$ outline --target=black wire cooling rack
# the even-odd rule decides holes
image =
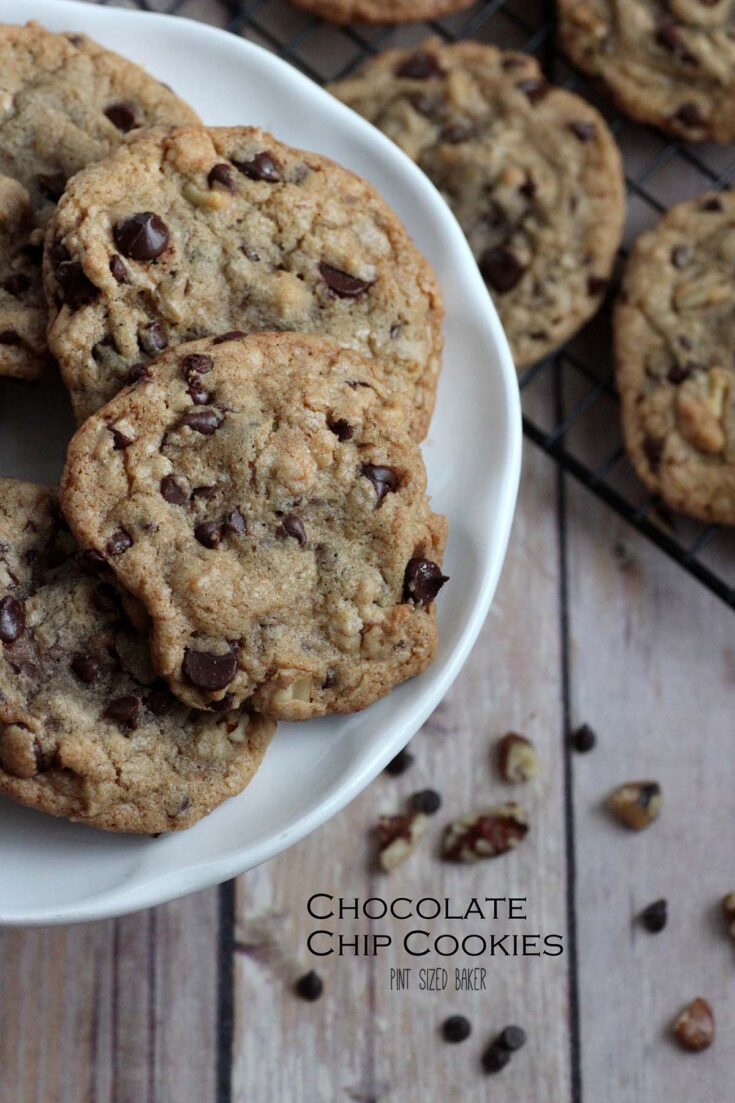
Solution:
[[[549,79],[585,96],[606,116],[624,155],[628,193],[628,216],[621,257],[641,231],[651,226],[668,206],[707,190],[727,188],[735,175],[735,146],[686,145],[639,126],[615,113],[589,82],[572,70],[557,48],[552,0],[486,0],[443,20],[397,28],[359,26],[339,27],[322,21],[290,5],[286,0],[91,0],[95,2],[188,16],[220,26],[269,48],[321,83],[352,73],[369,56],[390,45],[410,46],[435,33],[447,42],[468,37],[536,54]],[[595,320],[561,350],[521,374],[525,436],[728,604],[735,609],[735,530],[703,525],[667,511],[634,477],[621,444],[617,403],[611,371],[609,311],[604,307]]]

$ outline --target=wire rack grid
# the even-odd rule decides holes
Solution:
[[[674,203],[693,197],[705,190],[727,188],[735,177],[735,146],[689,145],[668,139],[619,115],[591,83],[574,71],[557,48],[553,0],[482,0],[464,11],[444,19],[397,28],[354,25],[340,27],[324,22],[282,0],[91,0],[100,3],[189,16],[224,28],[267,47],[321,83],[347,76],[370,56],[391,45],[412,46],[433,33],[448,42],[467,37],[536,54],[549,79],[586,97],[605,115],[623,153],[628,194],[628,216],[620,258],[622,262],[633,240]],[[519,380],[523,398],[525,436],[729,605],[735,609],[735,530],[701,524],[666,510],[635,478],[622,447],[610,355],[609,301],[616,291],[614,279],[606,305],[585,329],[559,351],[523,372]]]

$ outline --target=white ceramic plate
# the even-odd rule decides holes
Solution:
[[[431,184],[393,144],[293,68],[253,44],[222,31],[182,19],[61,0],[0,0],[0,22],[36,19],[51,29],[84,31],[102,43],[140,63],[186,98],[209,124],[255,124],[266,128],[288,143],[325,154],[370,180],[393,206],[436,271],[444,293],[446,349],[435,418],[425,449],[433,506],[448,516],[450,535],[445,567],[451,579],[437,603],[442,645],[432,668],[359,715],[281,726],[261,771],[248,789],[189,831],[156,839],[113,835],[50,818],[0,799],[0,923],[18,925],[52,924],[120,915],[220,882],[267,860],[318,827],[355,797],[407,742],[442,699],[468,655],[488,611],[506,549],[516,496],[520,462],[520,414],[516,377],[505,337],[460,229]],[[0,390],[0,474],[47,482],[57,480],[72,425],[62,387],[24,388],[5,382]]]

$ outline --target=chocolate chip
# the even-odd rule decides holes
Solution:
[[[120,102],[111,105],[105,109],[104,113],[117,129],[124,133],[129,131],[136,125],[135,111],[133,105],[128,102]]]
[[[385,766],[384,771],[391,776],[400,776],[414,763],[414,755],[404,748]]]
[[[144,261],[156,259],[164,252],[169,242],[169,232],[166,225],[159,216],[152,212],[141,212],[126,220],[117,223],[113,229],[113,237],[118,248],[123,255],[135,260]]]
[[[717,197],[710,197],[702,202],[700,206],[700,210],[707,212],[718,212],[723,210],[722,201]]]
[[[247,526],[245,518],[237,507],[228,513],[225,522],[225,527],[228,532],[235,535],[245,535],[247,532]]]
[[[530,173],[526,172],[526,178],[523,184],[519,186],[518,191],[526,198],[530,200],[534,197],[537,191],[537,185],[531,176]]]
[[[382,500],[389,492],[395,492],[399,485],[399,478],[397,472],[391,467],[369,464],[362,464],[361,474],[373,484],[376,494],[378,506]]]
[[[197,651],[186,647],[182,667],[185,678],[193,685],[199,688],[214,691],[225,688],[233,679],[237,671],[237,660],[235,654],[231,651],[218,655],[204,651]]]
[[[236,189],[231,166],[226,163],[219,163],[214,165],[207,176],[207,180],[210,187],[214,187],[216,183],[222,186],[231,193],[234,193]]]
[[[71,668],[80,680],[87,684],[93,683],[99,675],[100,667],[99,660],[93,656],[85,653],[78,653],[73,658],[71,664]]]
[[[673,266],[680,270],[684,268],[691,262],[692,256],[692,251],[687,245],[680,245],[675,247],[671,250],[670,259]]]
[[[55,275],[59,290],[61,301],[73,309],[92,303],[99,296],[99,290],[89,279],[85,273],[81,264],[78,260],[62,260],[55,269]]]
[[[597,129],[594,123],[587,121],[571,121],[568,125],[569,130],[577,137],[579,141],[586,143],[591,141],[596,137]]]
[[[484,278],[496,292],[501,294],[509,292],[518,284],[524,273],[525,269],[513,252],[503,246],[495,246],[485,250],[481,256],[479,262],[480,270]]]
[[[680,60],[688,64],[697,64],[697,59],[688,48],[677,27],[671,23],[665,23],[658,28],[655,35],[656,42]]]
[[[547,95],[550,85],[542,78],[533,78],[519,82],[515,87],[526,95],[533,106]]]
[[[186,379],[189,380],[193,377],[209,373],[214,368],[214,362],[211,356],[200,354],[192,354],[185,357],[181,362],[182,371]]]
[[[648,905],[640,914],[640,920],[645,929],[651,933],[660,933],[666,926],[668,917],[667,902],[665,899],[659,899]]]
[[[128,283],[128,272],[121,258],[118,254],[113,254],[110,259],[109,265],[110,271],[114,279],[120,284]]]
[[[284,538],[291,537],[297,540],[300,547],[306,546],[307,540],[306,532],[301,518],[295,514],[288,514],[282,519],[280,524],[276,530],[276,535],[280,538]]]
[[[232,161],[236,168],[250,179],[272,183],[280,182],[281,178],[279,167],[269,153],[264,151],[257,154],[251,159],[246,161]]]
[[[168,713],[174,705],[174,699],[167,687],[163,683],[150,690],[144,699],[145,705],[153,715],[159,717]]]
[[[661,461],[663,455],[664,445],[663,441],[654,439],[653,437],[646,436],[643,442],[643,450],[652,472],[657,473],[660,467]]]
[[[675,385],[682,383],[691,376],[693,369],[693,364],[688,364],[682,365],[674,364],[669,370],[667,374],[668,381]]]
[[[235,340],[239,340],[247,335],[242,331],[232,330],[216,337],[212,341],[212,345],[217,345]]]
[[[507,1066],[511,1058],[510,1053],[505,1049],[494,1041],[485,1051],[482,1056],[481,1062],[484,1073],[493,1074],[498,1072]]]
[[[408,563],[405,574],[403,596],[404,602],[412,601],[418,606],[426,606],[432,603],[443,586],[449,579],[443,575],[440,567],[432,561],[419,557],[414,557]]]
[[[212,435],[221,425],[223,420],[215,411],[210,409],[204,410],[193,409],[182,418],[180,424],[182,427],[187,426],[196,431],[204,435]]]
[[[522,1048],[526,1041],[526,1033],[522,1028],[516,1025],[508,1025],[500,1034],[496,1040],[496,1044],[509,1053],[513,1053]]]
[[[113,446],[114,450],[123,450],[133,443],[134,438],[128,436],[121,430],[114,428],[109,428],[113,439]]]
[[[372,283],[353,276],[322,261],[319,265],[319,271],[327,286],[340,298],[356,298],[368,291]]]
[[[589,276],[587,282],[587,291],[590,296],[595,297],[604,293],[608,286],[609,282],[606,278],[593,276]]]
[[[77,563],[85,574],[95,574],[106,567],[106,561],[103,555],[99,552],[93,549],[87,549],[78,553],[77,558]]]
[[[441,797],[439,793],[431,789],[427,789],[413,794],[410,800],[410,806],[413,811],[421,813],[425,815],[432,815],[436,813],[441,806]]]
[[[194,534],[197,541],[208,549],[216,549],[221,542],[224,532],[224,526],[219,522],[203,522],[195,527]]]
[[[133,542],[132,538],[126,530],[121,528],[112,534],[106,545],[105,549],[108,556],[113,557],[122,554],[132,546]]]
[[[170,474],[161,478],[160,488],[161,493],[164,499],[171,504],[180,505],[186,504],[188,497],[186,490],[177,480],[174,475]]]
[[[442,1035],[445,1041],[454,1044],[460,1043],[468,1038],[471,1033],[471,1025],[468,1019],[461,1015],[453,1015],[446,1019],[442,1025]]]
[[[103,713],[103,718],[116,721],[133,729],[136,725],[141,704],[140,699],[134,695],[126,695],[114,699],[110,701]]]
[[[157,322],[152,322],[142,330],[140,334],[140,344],[144,351],[149,355],[154,356],[167,347],[168,341],[165,333],[161,324]]]
[[[585,723],[581,725],[571,733],[570,742],[574,750],[580,753],[587,753],[595,747],[597,742],[597,736],[591,726]]]
[[[352,438],[354,431],[353,427],[344,419],[335,420],[328,420],[328,427],[337,437],[340,442],[346,441]]]
[[[418,80],[423,80],[444,75],[443,71],[435,55],[425,51],[417,51],[398,64],[394,70],[395,76]]]
[[[129,369],[126,379],[127,385],[133,385],[142,382],[149,381],[151,378],[150,371],[144,362],[138,362]]]
[[[55,203],[60,199],[65,189],[66,183],[66,178],[64,174],[60,173],[43,174],[39,174],[36,179],[39,189],[45,198]]]
[[[686,103],[681,105],[671,118],[673,122],[678,122],[689,129],[703,129],[706,125],[706,121],[698,105],[694,103]]]
[[[323,989],[323,983],[320,977],[312,970],[298,979],[295,986],[296,992],[301,999],[311,1002],[316,1001],[322,995]]]
[[[7,644],[15,642],[23,633],[25,629],[25,613],[23,605],[15,597],[7,596],[0,600],[0,641]]]
[[[15,273],[4,282],[3,287],[11,296],[18,297],[30,288],[30,281],[27,276],[22,273]]]
[[[15,330],[5,330],[0,332],[0,345],[9,346],[16,346],[22,343],[20,336]]]

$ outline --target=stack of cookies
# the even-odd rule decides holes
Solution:
[[[206,129],[173,94],[137,68],[77,35],[53,35],[33,25],[0,29],[4,120],[0,120],[0,169],[7,175],[0,266],[3,276],[0,373],[37,378],[50,359],[57,362],[80,427],[69,446],[61,491],[0,479],[0,791],[29,806],[108,829],[151,833],[189,826],[249,782],[279,721],[361,710],[431,663],[437,642],[434,600],[443,585],[444,519],[430,511],[420,447],[431,419],[442,348],[442,305],[435,278],[395,215],[369,184],[322,157],[289,148],[257,128]]]

